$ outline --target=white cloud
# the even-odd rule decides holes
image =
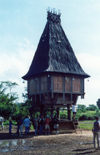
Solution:
[[[28,71],[30,65],[32,61],[34,54],[34,50],[33,45],[30,43],[31,42],[25,39],[24,42],[25,43],[18,43],[19,46],[17,48],[16,53],[12,53],[12,51],[9,55],[5,53],[7,52],[6,51],[2,53],[0,50],[0,54],[0,81],[9,81],[16,82],[19,86],[16,90],[18,93],[20,97],[21,100],[21,95],[24,90],[24,87],[26,87],[26,82],[24,85],[23,83],[22,76],[24,76]]]
[[[86,73],[88,73],[91,77],[90,76],[89,80],[85,80],[85,89],[86,95],[85,93],[85,98],[86,99],[82,100],[79,99],[78,103],[86,104],[87,105],[92,104],[96,104],[97,99],[100,98],[100,71],[99,73],[100,67],[100,59],[98,55],[92,55],[88,53],[79,53],[81,54],[77,54],[79,55],[77,56],[81,65]]]
[[[33,44],[32,46],[28,40],[27,41],[26,39],[24,44],[22,43],[18,43],[18,45],[21,45],[17,47],[16,53],[12,53],[12,52],[8,54],[5,53],[7,53],[6,51],[2,53],[1,51],[0,54],[1,52],[0,57],[1,55],[0,64],[0,76],[5,75],[7,71],[8,75],[11,70],[15,70],[17,73],[19,77],[25,75],[28,70],[29,67],[34,55],[34,53]]]
[[[81,65],[81,67],[82,65],[84,69],[87,70],[88,74],[93,74],[91,76],[95,77],[100,76],[99,70],[100,68],[100,59],[99,55],[96,55],[95,52],[93,56],[93,52],[91,55],[88,51],[88,53],[79,53],[77,56],[79,61]]]

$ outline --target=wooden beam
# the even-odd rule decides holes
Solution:
[[[63,99],[65,102],[65,77],[63,77]]]
[[[71,120],[71,113],[70,104],[67,104],[67,108],[68,116],[68,120]]]

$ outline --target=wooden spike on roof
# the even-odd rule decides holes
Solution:
[[[47,20],[47,22],[45,28],[41,37],[36,51],[32,62],[28,72],[24,77],[23,75],[23,79],[27,80],[31,78],[32,76],[40,74],[46,72],[52,72],[68,74],[79,75],[84,77],[85,78],[90,76],[84,72],[77,59],[69,42],[63,30],[61,25],[61,21],[60,17],[61,15],[60,13],[58,14],[48,11]]]

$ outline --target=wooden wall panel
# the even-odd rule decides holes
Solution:
[[[82,90],[81,86],[82,84],[81,79],[74,77],[76,78],[66,77],[65,78],[62,76],[52,76],[52,91],[56,92],[60,93],[58,92],[63,93],[63,92],[66,93],[81,93],[85,90]],[[48,77],[46,76],[42,76],[44,77],[36,78],[32,79],[28,81],[28,89],[29,95],[37,94],[47,92],[48,90],[48,79],[47,81]],[[51,89],[51,84],[50,87]]]
[[[32,79],[28,81],[29,84],[28,85],[29,89],[28,87],[29,92],[29,96],[30,95],[34,94],[32,93],[35,92],[34,81],[33,79]]]
[[[37,78],[33,79],[32,79],[28,81],[29,84],[28,85],[29,95],[35,94],[39,92],[39,79]]]
[[[71,78],[67,77],[65,77],[65,92],[71,92]]]
[[[81,82],[79,78],[73,78],[72,81],[72,91],[78,93],[82,92],[81,91]]]
[[[63,90],[63,78],[60,76],[54,76],[53,79],[53,85],[54,91],[58,92],[62,92]]]
[[[47,77],[45,76],[43,77],[41,77],[41,92],[46,92],[47,90]]]

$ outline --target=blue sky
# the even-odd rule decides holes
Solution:
[[[53,8],[60,10],[61,14],[61,23],[64,30],[71,44],[77,58],[83,68],[85,72],[92,76],[85,83],[85,93],[86,91],[85,99],[79,99],[78,102],[80,104],[85,104],[87,105],[92,104],[96,104],[97,99],[100,97],[100,71],[99,73],[100,65],[100,0],[64,0],[60,1],[56,0],[41,0],[37,1],[29,0],[0,0],[0,81],[8,80],[16,82],[19,84],[17,91],[20,95],[23,91],[23,87],[27,84],[23,84],[22,76],[27,72],[32,60],[40,38],[46,23],[47,14],[46,12],[48,7]]]

